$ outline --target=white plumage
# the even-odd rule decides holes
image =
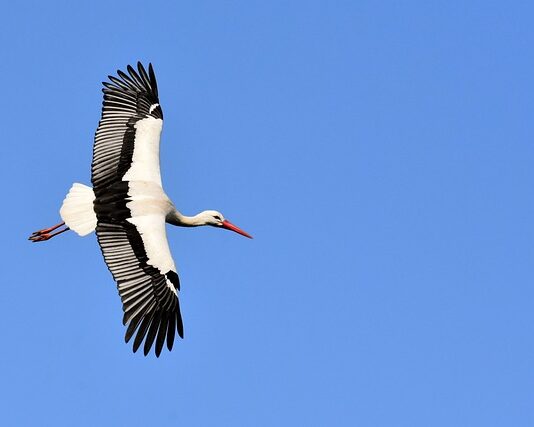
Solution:
[[[78,183],[74,183],[68,193],[63,202],[60,212],[61,217],[67,226],[81,236],[86,236],[95,230],[97,222],[97,218],[93,208],[93,204],[95,197],[94,193],[91,187]]]

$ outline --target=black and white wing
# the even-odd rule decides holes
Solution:
[[[179,280],[166,238],[165,215],[155,204],[145,215],[135,215],[136,200],[130,200],[134,183],[123,181],[111,186],[106,193],[96,198],[94,203],[97,220],[96,234],[106,263],[116,282],[123,305],[124,316],[123,322],[127,327],[125,338],[127,343],[135,333],[133,348],[135,353],[145,339],[144,354],[148,354],[155,340],[155,353],[158,358],[166,340],[168,350],[172,349],[176,330],[183,339],[183,327],[178,297]],[[144,209],[146,201],[141,199]]]
[[[137,73],[131,66],[127,67],[128,74],[118,70],[116,76],[108,76],[110,82],[103,82],[103,90],[104,96],[102,114],[95,136],[92,165],[92,174],[91,179],[96,197],[108,187],[117,181],[126,180],[139,180],[156,182],[161,186],[161,180],[159,162],[159,151],[160,137],[163,121],[163,114],[159,104],[157,84],[154,72],[150,63],[147,72],[140,61],[137,65]]]
[[[96,234],[106,262],[117,283],[123,305],[124,315],[123,321],[127,328],[125,338],[127,342],[135,335],[133,347],[135,353],[144,339],[144,354],[148,354],[155,340],[155,352],[158,357],[165,342],[171,350],[176,332],[183,338],[183,328],[178,298],[179,280],[166,238],[165,225],[165,205],[168,201],[162,190],[159,163],[159,146],[162,127],[162,111],[159,104],[157,86],[153,68],[149,65],[148,74],[139,62],[136,71],[128,65],[128,74],[118,70],[117,77],[109,76],[110,82],[104,82],[104,97],[102,115],[95,137],[91,178],[95,195],[94,208],[97,218]]]

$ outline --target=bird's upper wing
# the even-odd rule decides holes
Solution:
[[[159,162],[159,146],[163,120],[162,110],[159,104],[157,84],[154,72],[150,63],[147,72],[139,61],[136,72],[131,66],[127,67],[128,74],[118,70],[117,77],[109,76],[110,82],[103,82],[103,90],[104,96],[102,114],[95,136],[92,165],[92,174],[91,179],[96,197],[109,186],[118,181],[125,180],[152,181],[161,185],[161,180]]]
[[[128,195],[132,190],[129,182],[119,182],[113,186],[104,194],[95,199],[95,210],[98,221],[96,229],[97,238],[107,265],[116,280],[124,311],[123,323],[128,325],[125,337],[127,343],[136,332],[133,348],[135,353],[145,338],[144,354],[147,355],[156,339],[155,353],[158,357],[166,340],[169,351],[174,343],[175,329],[183,339],[183,327],[177,293],[179,289],[179,280],[167,241],[165,227],[165,215],[156,208],[141,215],[133,215],[135,201],[130,201]],[[147,202],[141,201],[143,205]]]

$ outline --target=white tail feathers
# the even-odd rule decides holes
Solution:
[[[97,222],[95,211],[94,213],[93,203],[95,196],[92,188],[79,183],[74,183],[70,189],[64,201],[60,210],[60,214],[63,220],[69,228],[73,230],[80,236],[84,236],[95,230]]]

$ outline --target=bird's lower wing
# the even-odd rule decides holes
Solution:
[[[99,218],[96,229],[97,238],[107,265],[117,283],[120,296],[122,300],[124,313],[123,324],[128,325],[125,337],[127,343],[135,333],[133,348],[135,353],[144,339],[144,355],[148,354],[155,340],[155,352],[158,357],[166,340],[168,349],[172,349],[176,330],[183,339],[183,328],[178,297],[179,281],[166,237],[165,224],[165,217],[161,215],[147,215],[118,221],[112,218]]]

